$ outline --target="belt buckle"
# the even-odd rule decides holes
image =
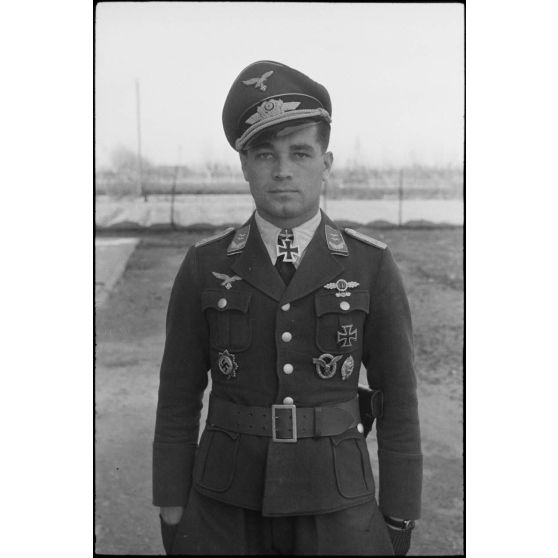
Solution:
[[[297,443],[297,433],[296,410],[296,406],[293,404],[277,404],[271,406],[272,412],[272,439],[274,442],[287,443]],[[277,434],[276,419],[277,421],[276,412],[279,409],[287,409],[291,411],[292,423],[292,438],[277,438]]]

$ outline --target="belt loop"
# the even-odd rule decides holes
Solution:
[[[321,436],[322,422],[322,408],[320,407],[315,407],[314,410],[314,437],[317,437],[316,438]]]

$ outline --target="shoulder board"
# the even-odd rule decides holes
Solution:
[[[230,234],[235,229],[232,227],[230,227],[219,233],[209,237],[201,240],[196,243],[195,242],[195,247],[200,247],[206,245],[223,238]]]
[[[363,242],[376,247],[383,250],[387,248],[387,244],[350,228],[345,228],[344,231],[349,235]]]

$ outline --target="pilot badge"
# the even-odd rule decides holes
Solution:
[[[320,357],[312,359],[316,367],[316,371],[320,378],[325,379],[331,378],[335,374],[337,366],[338,361],[342,358],[343,355],[335,356],[328,354],[322,354]]]
[[[223,350],[225,351],[219,353],[217,364],[220,371],[229,379],[236,378],[236,372],[238,369],[238,365],[236,362],[235,355],[230,353],[228,350]]]

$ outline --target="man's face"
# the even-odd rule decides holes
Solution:
[[[255,145],[247,150],[246,154],[240,153],[243,174],[248,183],[257,208],[262,217],[280,227],[292,228],[303,223],[315,215],[318,210],[322,184],[329,174],[333,160],[331,152],[322,153],[322,148],[316,137],[316,125],[309,125],[280,136]]]

